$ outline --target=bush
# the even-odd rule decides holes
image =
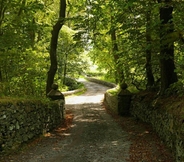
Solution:
[[[89,77],[96,77],[104,75],[104,73],[102,72],[87,72],[86,76],[87,75]]]
[[[63,85],[67,86],[69,91],[72,90],[74,90],[80,88],[82,85],[82,83],[78,82],[76,82],[78,81],[72,78],[66,77],[65,80],[65,84]]]

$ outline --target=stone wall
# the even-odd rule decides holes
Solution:
[[[104,102],[105,106],[106,106],[114,113],[118,114],[118,97],[115,95],[109,94],[111,93],[106,92],[104,95]]]
[[[7,152],[18,148],[21,144],[41,135],[46,132],[51,130],[60,124],[62,120],[61,107],[59,107],[57,102],[55,101],[29,101],[27,100],[21,101],[0,100],[0,153]]]
[[[136,117],[146,122],[151,124],[153,128],[164,142],[172,151],[176,158],[176,162],[179,162],[184,161],[184,114],[183,110],[184,110],[183,106],[184,102],[181,98],[158,98],[153,94],[150,93],[146,94],[142,94],[136,95],[133,99],[131,109],[131,114]]]
[[[180,162],[184,161],[184,109],[183,104],[184,106],[184,100],[180,98],[175,99],[173,98],[157,98],[155,94],[149,94],[143,93],[138,95],[134,95],[132,99],[130,111],[131,115],[139,119],[152,125],[153,128],[164,142],[172,151],[176,158],[176,162]],[[115,107],[117,104],[115,98],[115,96],[112,96],[106,92],[104,101],[107,106],[113,111],[115,110],[115,113],[118,113],[116,108]]]

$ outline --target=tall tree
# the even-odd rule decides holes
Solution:
[[[4,5],[4,1],[2,0],[0,2],[1,6],[0,4],[0,38],[3,34],[2,27],[3,19],[4,21],[4,16],[6,8],[6,5]],[[2,82],[2,72],[0,68],[0,82]]]
[[[163,2],[163,4],[160,8],[160,22],[161,20],[160,29],[160,59],[161,77],[161,84],[160,95],[162,95],[164,94],[166,89],[169,88],[170,85],[178,81],[177,75],[175,71],[174,56],[174,41],[169,39],[169,35],[170,35],[174,32],[174,28],[172,12],[173,12],[172,0],[163,0],[165,1],[158,0],[159,3]]]
[[[52,31],[51,35],[52,34],[50,46],[50,64],[51,62],[50,66],[47,76],[46,95],[49,92],[54,81],[54,77],[56,73],[57,69],[57,50],[58,38],[59,32],[62,27],[64,24],[66,8],[66,0],[60,0],[60,8],[58,21],[56,23],[53,27]]]
[[[151,40],[151,29],[150,31],[151,25],[151,9],[148,8],[148,9],[146,13],[146,41],[147,45],[146,52],[146,68],[147,84],[147,88],[149,88],[153,86],[154,84],[154,78],[152,70],[152,65],[151,60],[152,54],[151,45],[152,47]]]
[[[116,31],[113,27],[111,30],[112,49],[112,53],[114,58],[115,66],[116,64],[115,71],[115,75],[116,73],[115,77],[116,83],[121,83],[123,81],[124,77],[123,70],[122,72],[122,67],[121,67],[122,65],[119,60],[120,58],[118,52],[119,51],[118,48],[117,40],[116,35]]]
[[[120,60],[120,59],[122,56],[120,54],[118,46],[117,33],[116,26],[118,25],[117,20],[117,18],[120,14],[112,11],[116,10],[116,6],[112,3],[110,7],[110,14],[111,12],[110,20],[111,20],[110,24],[111,28],[110,27],[110,32],[109,32],[111,36],[112,46],[112,54],[114,59],[115,65],[115,77],[116,83],[121,83],[124,79],[124,73],[122,69],[123,69],[123,64]]]

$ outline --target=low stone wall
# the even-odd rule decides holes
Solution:
[[[131,112],[132,115],[142,120],[151,124],[157,133],[165,143],[173,152],[176,158],[176,162],[179,162],[184,161],[184,113],[183,111],[184,109],[182,105],[184,104],[180,98],[155,98],[155,94],[140,94],[135,96],[132,103]]]
[[[23,143],[29,141],[29,140],[39,136],[40,135],[51,130],[60,124],[62,120],[61,107],[59,107],[57,102],[55,101],[27,101],[29,100],[23,101],[16,101],[4,100],[0,100],[0,153],[2,153],[10,151],[16,149]]]
[[[115,95],[109,94],[111,93],[106,92],[104,95],[104,102],[105,106],[107,106],[113,113],[118,114],[118,97]]]
[[[146,94],[141,94],[133,96],[130,111],[131,115],[139,119],[152,125],[153,128],[164,142],[172,151],[176,158],[176,162],[180,162],[184,161],[184,109],[182,105],[184,105],[184,100],[182,99],[176,99],[170,98],[160,99],[155,97],[155,94],[148,94],[144,93]],[[113,111],[115,110],[117,114],[117,108],[114,107],[117,105],[117,100],[115,100],[115,96],[112,96],[106,92],[104,101],[107,106]]]

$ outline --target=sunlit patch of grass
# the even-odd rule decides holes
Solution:
[[[119,85],[114,88],[107,90],[107,92],[114,96],[118,94],[120,92],[120,88]]]
[[[135,86],[129,86],[127,89],[132,93],[138,93],[140,91],[138,90],[137,90]]]
[[[100,80],[107,81],[105,82],[115,83],[115,79],[114,78],[110,78],[102,75],[103,76],[100,76],[94,77]]]

